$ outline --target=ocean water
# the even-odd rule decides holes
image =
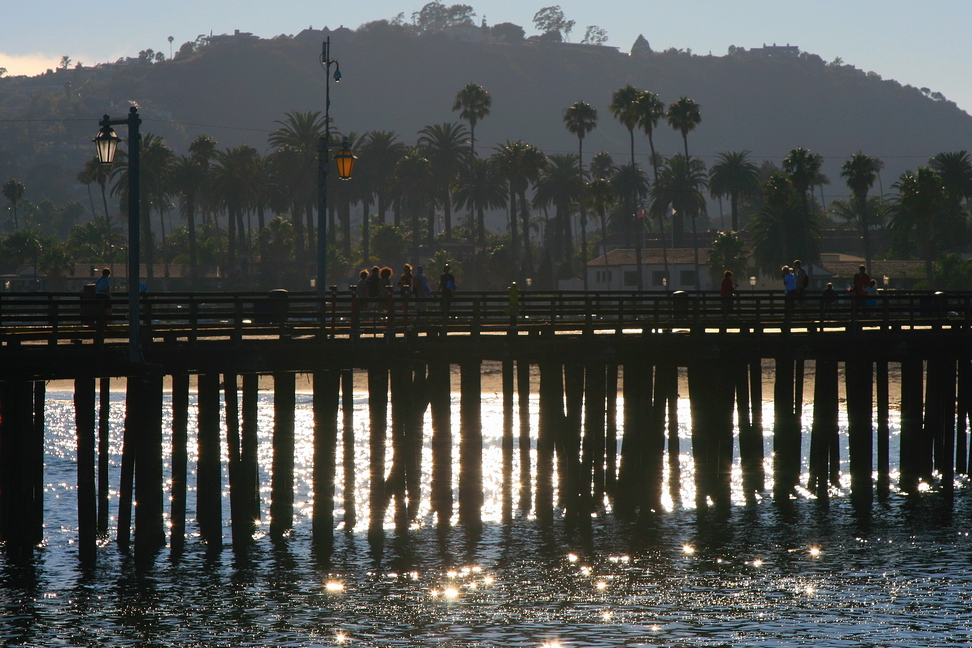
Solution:
[[[593,519],[590,536],[569,534],[558,521],[546,526],[522,511],[502,521],[501,397],[483,393],[485,529],[474,535],[457,526],[440,533],[423,501],[417,524],[396,533],[390,515],[383,540],[367,537],[367,395],[355,397],[357,487],[352,494],[360,523],[356,529],[343,529],[343,477],[339,443],[335,548],[328,561],[317,558],[311,547],[311,395],[298,395],[294,529],[284,541],[272,542],[264,520],[249,553],[237,556],[230,547],[228,486],[224,486],[224,551],[207,553],[194,524],[194,461],[191,411],[189,519],[186,553],[176,561],[164,549],[151,567],[137,567],[107,538],[101,543],[95,567],[84,571],[78,564],[72,393],[50,391],[46,416],[45,541],[32,560],[18,562],[0,553],[0,641],[7,646],[549,646],[972,646],[972,498],[965,480],[958,481],[955,501],[947,504],[933,489],[913,498],[894,492],[865,511],[853,508],[843,491],[825,503],[805,496],[780,504],[768,498],[746,503],[737,486],[732,509],[721,513],[694,510],[687,401],[682,403],[682,497],[650,520],[630,524],[605,515]],[[273,396],[261,395],[260,456],[264,515],[268,518]],[[124,394],[114,394],[111,415],[111,488],[118,488]],[[772,403],[764,410],[766,457],[771,451]],[[897,421],[892,422],[892,459],[897,456]],[[805,432],[809,430],[812,406],[804,410]],[[118,493],[112,492],[112,525]]]

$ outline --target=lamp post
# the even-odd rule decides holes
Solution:
[[[749,279],[749,283],[751,287],[751,292],[755,293],[754,292],[757,280],[758,279],[754,276],[750,276]]]
[[[324,137],[320,138],[318,146],[318,186],[317,265],[316,290],[319,298],[325,298],[326,278],[326,251],[327,175],[329,167],[328,151],[330,134],[330,124],[329,109],[330,105],[329,88],[331,75],[330,71],[331,65],[335,66],[333,77],[336,83],[342,78],[338,61],[330,59],[330,37],[323,42],[320,63],[326,72],[325,85],[325,126]],[[335,156],[339,178],[343,180],[350,179],[355,157],[350,150],[348,141],[345,140],[340,150]]]
[[[94,141],[99,162],[105,165],[113,164],[118,143],[120,139],[111,127],[115,125],[126,125],[128,129],[128,287],[129,313],[129,362],[136,363],[141,361],[141,351],[139,301],[140,247],[139,147],[140,141],[139,127],[141,123],[136,106],[132,106],[126,119],[113,120],[106,114],[99,123],[101,128]]]

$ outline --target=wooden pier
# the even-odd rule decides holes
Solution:
[[[285,538],[294,516],[295,376],[309,374],[313,382],[313,533],[316,546],[327,552],[333,540],[337,443],[343,443],[345,491],[354,492],[351,371],[366,371],[370,420],[370,534],[380,535],[390,505],[399,526],[414,521],[420,500],[428,500],[441,526],[449,525],[455,511],[462,526],[479,527],[483,500],[482,362],[498,362],[503,369],[503,515],[512,515],[513,456],[519,453],[520,509],[547,523],[560,511],[568,528],[583,529],[608,497],[616,516],[637,517],[660,511],[666,487],[677,500],[679,372],[687,374],[697,506],[729,506],[734,447],[738,449],[746,496],[763,492],[763,368],[774,368],[772,467],[775,498],[788,499],[801,487],[823,499],[839,481],[840,375],[844,374],[851,498],[864,505],[892,488],[889,443],[889,375],[901,373],[899,488],[910,493],[933,481],[950,498],[955,475],[969,469],[968,420],[972,399],[972,294],[885,292],[872,304],[846,298],[827,304],[812,296],[799,303],[765,292],[742,293],[729,308],[711,293],[522,293],[513,305],[505,293],[457,294],[445,320],[437,300],[365,299],[335,291],[323,298],[310,294],[161,294],[141,297],[139,359],[132,363],[124,296],[105,320],[75,294],[0,294],[0,536],[8,551],[30,551],[43,537],[43,449],[45,382],[54,379],[74,380],[77,439],[79,546],[81,560],[93,561],[98,535],[108,532],[107,401],[111,379],[127,378],[126,410],[117,520],[117,543],[149,557],[167,544],[174,556],[185,550],[189,377],[197,383],[197,510],[198,531],[211,550],[222,548],[223,536],[221,440],[227,441],[232,544],[245,549],[260,518],[257,448],[258,378],[272,379],[274,411],[269,534]],[[813,367],[813,410],[807,482],[803,484],[802,411],[807,365]],[[531,369],[539,373],[538,429],[530,430]],[[171,379],[172,429],[162,429],[163,378]],[[171,438],[171,493],[163,493],[163,438]],[[452,366],[461,374],[458,422],[450,407]],[[431,446],[431,484],[421,484],[423,446]],[[345,502],[344,524],[351,528],[358,518],[352,502]],[[459,454],[456,493],[452,490],[454,432]],[[163,524],[165,499],[169,499],[170,537]],[[519,407],[519,436],[514,438],[514,401]],[[616,408],[619,391],[625,402],[621,421]],[[422,426],[426,411],[431,411],[431,430]],[[391,466],[384,461],[389,440],[392,450]]]

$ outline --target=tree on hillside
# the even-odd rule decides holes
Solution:
[[[936,155],[929,161],[929,165],[941,178],[946,191],[946,206],[943,220],[935,235],[947,243],[944,247],[960,246],[968,241],[968,215],[964,207],[972,196],[972,160],[965,150],[950,152],[944,152]]]
[[[625,244],[628,248],[634,247],[636,254],[636,260],[638,276],[638,290],[644,290],[641,254],[641,232],[644,226],[643,217],[640,213],[639,206],[644,198],[649,195],[650,189],[648,178],[639,165],[633,163],[620,166],[610,181],[616,197],[616,208],[612,214],[613,228],[624,232]]]
[[[695,253],[696,289],[701,289],[700,267],[698,251],[697,220],[699,216],[706,214],[706,202],[702,192],[707,187],[707,177],[705,163],[700,159],[690,159],[676,153],[667,163],[660,173],[659,178],[652,191],[652,212],[659,215],[665,214],[670,206],[674,212],[673,229],[687,217],[691,219],[693,235],[693,245]]]
[[[538,31],[544,34],[557,34],[564,40],[569,42],[569,34],[575,24],[574,20],[566,20],[565,16],[559,5],[545,7],[536,12],[533,18],[533,22]]]
[[[0,191],[5,198],[10,202],[13,213],[14,229],[15,231],[19,229],[17,207],[17,203],[23,198],[25,191],[25,187],[24,183],[12,178],[5,183]]]
[[[749,158],[750,150],[722,152],[718,154],[718,160],[709,170],[709,185],[710,195],[714,198],[730,197],[732,231],[739,232],[739,220],[738,215],[739,201],[757,197],[760,193],[759,174],[759,169]]]
[[[508,200],[506,182],[502,175],[496,167],[490,160],[477,158],[464,168],[459,174],[454,195],[457,205],[475,212],[476,218],[474,230],[478,245],[485,245],[485,228],[484,215],[486,209],[496,209],[506,207]]]
[[[719,233],[713,241],[710,250],[707,264],[713,283],[717,285],[726,270],[730,270],[736,278],[740,280],[746,275],[749,251],[746,244],[736,231],[724,231]]]
[[[847,185],[851,190],[857,215],[857,225],[862,238],[866,266],[872,269],[870,239],[870,226],[867,210],[867,195],[877,177],[878,171],[882,168],[883,164],[879,159],[870,157],[859,151],[851,156],[841,167],[841,175],[845,180]]]
[[[412,13],[412,23],[420,33],[433,33],[440,32],[449,27],[472,24],[472,20],[475,16],[475,10],[469,5],[458,4],[447,6],[436,0],[426,4],[418,11]]]
[[[934,235],[942,219],[942,212],[947,200],[947,194],[941,176],[929,167],[919,167],[916,172],[906,171],[892,187],[898,192],[897,211],[891,223],[891,228],[908,232],[914,230],[918,245],[918,257],[924,260],[926,267],[926,276],[931,282],[933,261],[937,254],[934,244]]]
[[[680,132],[683,139],[685,158],[690,159],[688,152],[687,141],[687,136],[701,121],[700,107],[697,103],[688,97],[682,96],[674,103],[669,105],[667,116],[667,120],[670,126],[675,130]]]
[[[585,204],[598,215],[601,225],[601,234],[602,250],[605,266],[605,279],[608,284],[607,290],[611,289],[607,263],[607,231],[606,214],[615,202],[614,192],[610,182],[603,177],[597,177],[586,185]],[[584,289],[588,290],[586,265],[583,269]]]
[[[580,204],[583,196],[584,184],[576,169],[576,156],[572,154],[555,154],[550,156],[537,181],[533,204],[535,208],[542,208],[552,204],[556,210],[552,226],[548,226],[546,230],[549,239],[548,246],[553,252],[552,257],[554,261],[568,260],[573,256],[572,234],[570,226],[570,217],[574,206]],[[587,226],[582,216],[582,227]]]
[[[807,221],[811,220],[810,198],[809,193],[812,187],[820,180],[820,170],[823,160],[819,154],[812,153],[801,147],[789,151],[791,152],[783,161],[783,169],[797,193],[802,209],[803,218]],[[808,257],[813,261],[817,257]],[[799,258],[809,258],[805,255]]]
[[[452,110],[460,112],[460,118],[469,122],[470,128],[470,146],[471,156],[475,158],[475,126],[480,120],[489,115],[491,104],[491,98],[488,92],[480,85],[473,83],[469,83],[456,94]]]
[[[789,176],[780,172],[772,174],[763,187],[764,200],[762,208],[752,217],[748,228],[752,235],[755,266],[767,276],[778,276],[781,265],[790,263],[793,259],[815,259],[819,257],[820,234],[820,220],[817,216],[804,217],[799,196]]]
[[[599,46],[604,44],[609,39],[606,30],[596,25],[591,25],[586,28],[584,37],[581,42],[583,44],[597,45]]]
[[[317,204],[317,155],[318,143],[323,136],[326,126],[324,118],[320,111],[311,111],[305,112],[291,111],[284,114],[286,119],[273,121],[280,126],[268,136],[268,143],[283,154],[276,157],[276,165],[278,170],[290,178],[290,191],[294,196],[294,206],[300,208],[293,215],[298,262],[305,263],[304,250],[310,251],[313,246],[311,242],[315,240],[314,212]],[[301,211],[305,222],[301,222]]]
[[[665,104],[659,99],[657,94],[647,91],[642,91],[637,99],[636,108],[638,119],[638,126],[646,133],[649,143],[654,184],[657,185],[659,177],[658,171],[659,161],[653,142],[653,134],[659,122],[665,115]],[[664,221],[665,221],[665,214],[657,214],[662,244],[664,277],[670,280]]]
[[[419,131],[418,146],[432,166],[434,181],[438,186],[437,193],[437,201],[443,207],[445,234],[446,240],[452,240],[452,189],[461,169],[466,167],[471,153],[464,145],[470,134],[464,126],[458,123],[444,123],[427,126]]]
[[[629,84],[617,90],[612,95],[612,101],[609,107],[615,118],[629,131],[631,152],[631,164],[635,164],[634,147],[634,129],[638,125],[640,117],[638,103],[642,92]]]

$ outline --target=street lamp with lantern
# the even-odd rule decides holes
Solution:
[[[128,279],[129,323],[129,362],[136,363],[141,361],[139,303],[139,277],[140,273],[139,242],[140,234],[139,155],[140,138],[139,127],[141,123],[136,106],[131,106],[126,119],[113,120],[106,114],[99,123],[101,128],[94,140],[98,161],[104,165],[113,165],[120,138],[111,127],[115,125],[126,125],[128,129]]]
[[[749,283],[751,287],[751,292],[754,292],[757,281],[757,278],[754,276],[750,276],[749,279]]]
[[[318,146],[318,183],[317,266],[316,289],[318,297],[323,298],[325,294],[326,282],[326,248],[327,176],[329,165],[328,151],[330,134],[330,120],[329,116],[331,65],[335,66],[333,77],[336,83],[342,78],[338,61],[330,59],[330,37],[323,42],[320,63],[326,72],[325,85],[325,126],[324,137],[320,138]],[[349,181],[356,158],[350,150],[349,142],[345,140],[335,157],[339,179]]]

